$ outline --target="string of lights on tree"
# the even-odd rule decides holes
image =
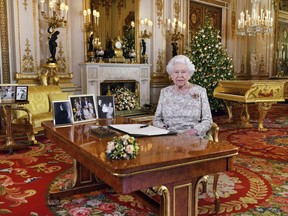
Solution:
[[[220,32],[216,29],[210,25],[210,17],[206,16],[203,28],[199,30],[185,49],[185,53],[189,58],[195,66],[196,70],[191,79],[190,82],[194,83],[206,88],[209,100],[210,106],[212,111],[216,112],[225,109],[225,105],[222,99],[218,99],[213,97],[213,92],[215,88],[221,80],[229,80],[234,79],[233,66],[232,58],[228,54],[221,42]]]

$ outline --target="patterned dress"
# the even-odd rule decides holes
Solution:
[[[174,86],[169,86],[161,90],[157,108],[155,114],[153,121],[153,125],[161,128],[165,126],[169,126],[169,130],[177,131],[175,132],[181,133],[193,128],[199,131],[197,135],[201,137],[205,137],[207,131],[211,128],[212,124],[212,117],[209,103],[207,95],[206,89],[198,85],[193,84],[186,94],[182,94],[177,92],[174,88]]]

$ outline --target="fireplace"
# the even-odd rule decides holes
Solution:
[[[139,86],[138,82],[134,80],[105,80],[104,82],[100,83],[100,94],[103,95],[113,95],[114,99],[115,107],[117,111],[132,110],[138,110],[142,107],[140,107]]]
[[[150,104],[150,72],[151,64],[129,64],[95,63],[80,63],[81,73],[82,94],[94,94],[97,96],[102,94],[101,89],[101,84],[108,83],[108,82],[113,83],[120,83],[125,81],[125,83],[135,82],[136,87],[138,85],[135,90],[138,89],[140,105],[142,108],[146,104]]]
[[[104,82],[100,83],[100,94],[103,95],[111,95],[111,91],[119,87],[122,88],[126,88],[130,90],[130,91],[136,93],[139,97],[139,86],[137,81],[133,80],[105,80]]]

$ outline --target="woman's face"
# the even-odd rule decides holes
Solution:
[[[171,77],[175,85],[179,87],[183,87],[186,83],[187,84],[190,78],[191,77],[189,73],[188,68],[185,64],[180,63],[176,63],[174,66],[173,71],[171,75]]]

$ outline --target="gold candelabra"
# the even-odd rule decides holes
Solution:
[[[51,56],[49,57],[44,65],[42,65],[41,70],[38,77],[40,81],[40,83],[44,85],[59,84],[59,78],[58,74],[59,66],[56,59],[57,40],[60,33],[56,28],[61,28],[66,26],[68,18],[68,13],[69,7],[65,4],[64,0],[51,0],[47,2],[49,4],[46,4],[45,0],[40,0],[40,5],[42,18],[46,20],[48,24],[48,30],[47,30],[50,35],[48,38],[49,42],[49,49]]]
[[[149,21],[148,18],[144,18],[146,19],[141,19],[140,22],[140,38],[147,39],[149,39],[152,35],[152,31],[153,23],[150,19]]]
[[[182,21],[180,21],[175,18],[174,18],[172,23],[170,19],[167,19],[167,30],[169,35],[171,35],[171,38],[172,42],[178,42],[176,41],[181,40],[185,37],[184,36],[183,32],[184,33],[186,28],[186,24],[182,23]]]
[[[102,51],[101,44],[99,33],[99,26],[100,12],[96,10],[91,10],[90,8],[86,10],[83,10],[83,16],[84,32],[89,35],[87,54],[88,56],[88,61],[93,62],[95,61],[95,55],[97,52],[95,53],[95,50]]]
[[[59,28],[64,27],[66,26],[68,17],[68,13],[69,7],[68,7],[63,0],[50,0],[48,4],[48,14],[45,10],[46,7],[45,0],[40,0],[41,6],[41,14],[44,19],[47,20],[48,26],[49,26],[48,31],[50,33],[52,33],[55,29]],[[51,30],[52,28],[52,32]]]

